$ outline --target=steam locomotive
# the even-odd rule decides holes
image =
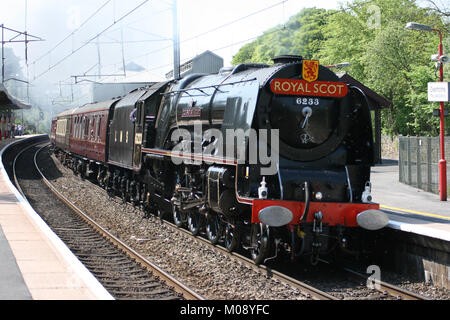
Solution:
[[[222,243],[230,252],[239,249],[248,250],[255,263],[263,263],[282,253],[294,260],[302,256],[310,256],[311,262],[316,264],[320,255],[329,253],[337,248],[347,249],[356,248],[358,243],[352,240],[352,231],[360,229],[378,230],[387,225],[388,219],[376,203],[370,201],[370,169],[374,161],[372,126],[367,98],[362,91],[343,82],[333,71],[313,60],[305,60],[298,56],[281,56],[273,59],[273,65],[247,63],[212,74],[192,74],[181,79],[158,83],[132,91],[126,96],[65,111],[52,120],[51,140],[57,157],[81,176],[93,178],[110,193],[161,217],[170,217],[177,226],[186,227],[194,234],[204,233],[211,243]]]

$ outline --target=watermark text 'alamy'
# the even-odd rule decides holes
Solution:
[[[203,132],[202,121],[194,121],[194,127],[193,138],[191,132],[184,128],[178,128],[172,132],[171,141],[176,144],[171,153],[172,162],[177,165],[183,164],[194,164],[198,165],[203,162],[207,164],[219,163],[223,163],[227,161],[235,161],[239,164],[261,165],[261,175],[274,175],[278,173],[279,153],[279,129],[264,129],[256,130],[251,128],[247,130],[239,129],[225,129],[225,137],[222,130],[214,128],[209,128]],[[248,140],[248,159],[246,159],[246,150]],[[270,156],[268,143],[270,137]]]

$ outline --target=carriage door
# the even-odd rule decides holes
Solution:
[[[141,165],[141,152],[143,137],[143,119],[144,101],[138,101],[136,105],[137,106],[136,110],[135,119],[134,124],[135,122],[135,129],[134,146],[133,167],[136,169],[140,169]]]

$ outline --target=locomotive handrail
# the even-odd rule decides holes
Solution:
[[[303,213],[300,219],[302,220],[300,221],[306,222],[309,209],[310,201],[310,197],[309,184],[306,180],[304,184],[305,192],[305,205]]]
[[[218,91],[225,92],[220,90],[219,87],[229,85],[233,85],[241,83],[250,82],[257,80],[257,78],[254,78],[250,79],[221,84],[195,88],[190,88],[178,90],[171,91],[164,93],[160,93],[160,95],[165,95],[163,96],[169,95],[173,95],[181,93],[185,93],[189,94],[189,96],[194,96],[190,94],[187,92],[189,91],[199,91],[205,94],[202,95],[205,96],[211,96],[212,94],[213,93],[209,94],[203,91],[205,89],[214,88]]]

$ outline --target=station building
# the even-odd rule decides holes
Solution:
[[[30,105],[11,95],[8,91],[4,84],[0,84],[0,140],[10,138],[12,135],[11,131],[14,121],[13,110],[26,110],[31,109],[31,105]]]

